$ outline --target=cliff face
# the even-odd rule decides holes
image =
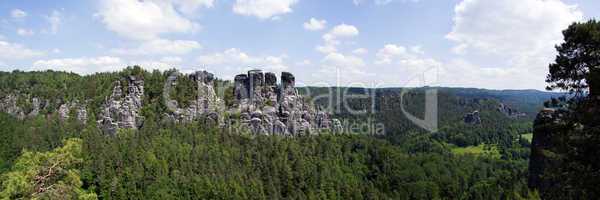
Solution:
[[[1,99],[0,108],[1,111],[9,114],[15,117],[20,119],[24,119],[25,118],[25,114],[22,108],[18,106],[17,105],[17,95],[13,94],[8,94],[8,95]]]
[[[187,108],[181,108],[177,101],[171,99],[170,96],[172,88],[177,84],[177,78],[184,75],[177,72],[173,73],[168,77],[163,90],[163,98],[167,100],[166,104],[171,113],[164,113],[169,120],[179,123],[189,123],[195,120],[202,119],[205,121],[212,123],[217,123],[221,120],[219,114],[224,106],[222,100],[217,95],[215,91],[214,80],[214,75],[206,71],[198,71],[189,75],[189,78],[197,84],[197,97]]]
[[[514,117],[512,118],[522,117],[526,116],[526,114],[518,111],[517,110],[510,107],[509,106],[502,103],[501,102],[498,106],[497,110],[502,113],[508,117]]]
[[[127,94],[123,94],[122,86],[120,81],[116,81],[111,96],[107,98],[98,117],[98,126],[106,133],[114,135],[119,128],[135,129],[140,128],[143,122],[143,118],[139,113],[142,106],[144,93],[144,81],[133,76],[129,76],[126,81],[128,82]]]
[[[463,122],[467,124],[473,124],[473,125],[477,124],[481,124],[481,120],[480,116],[479,111],[476,110],[471,113],[467,113],[463,118]]]
[[[14,94],[9,94],[4,97],[0,98],[0,112],[4,112],[15,117],[19,119],[33,118],[41,114],[45,110],[47,109],[50,104],[50,100],[46,100],[36,97],[29,97],[29,95],[21,95],[16,93]],[[79,122],[84,123],[87,121],[87,110],[84,104],[80,104],[77,102],[63,102],[59,100],[55,100],[57,106],[59,105],[56,113],[61,120],[67,120],[73,112]],[[23,105],[19,105],[19,101],[23,102],[30,108],[25,108]]]
[[[69,103],[66,103],[61,105],[58,109],[58,113],[61,120],[66,120],[70,118],[70,114],[71,112],[75,112],[74,114],[76,118],[79,122],[86,123],[87,119],[87,110],[85,104],[81,104],[77,102],[73,102]]]
[[[546,108],[538,113],[534,122],[534,129],[531,147],[531,151],[529,163],[529,175],[528,184],[530,188],[533,188],[538,190],[542,196],[560,187],[560,180],[555,180],[555,178],[548,176],[547,172],[554,173],[555,168],[561,164],[563,155],[566,151],[565,146],[570,137],[565,134],[573,130],[574,126],[568,119],[570,116],[570,111],[563,109],[556,109]],[[576,126],[582,126],[580,124]]]
[[[295,87],[295,78],[291,73],[283,72],[281,75],[281,82],[277,86],[277,78],[275,74],[271,73],[264,73],[259,70],[252,70],[245,74],[240,74],[235,77],[234,81],[234,107],[229,109],[229,113],[239,113],[239,115],[230,115],[229,123],[238,121],[247,126],[253,133],[258,134],[292,135],[315,134],[321,131],[340,132],[342,128],[339,120],[335,119],[331,119],[327,113],[320,109],[316,109],[300,95]]]
[[[242,132],[246,131],[255,134],[278,135],[290,135],[317,134],[323,131],[337,133],[342,131],[342,126],[339,120],[333,119],[323,110],[315,107],[300,95],[295,87],[295,77],[290,73],[282,72],[280,82],[274,73],[264,73],[260,70],[252,70],[234,77],[232,106],[226,106],[216,93],[215,79],[214,75],[206,71],[200,71],[187,75],[176,72],[168,76],[163,90],[163,100],[169,112],[155,114],[164,116],[163,120],[179,123],[200,123],[204,125],[224,129],[239,128],[234,132]],[[141,113],[144,102],[144,84],[143,75],[125,77],[113,82],[111,94],[106,98],[99,108],[99,112],[95,113],[97,126],[106,134],[113,135],[120,129],[137,129],[143,126],[144,118]],[[88,118],[88,101],[62,102],[56,99],[50,100],[55,102],[50,109],[45,109],[49,101],[18,94],[8,94],[0,99],[0,111],[5,112],[21,119],[38,116],[42,110],[56,114],[63,121],[73,117],[84,124]],[[177,101],[170,98],[173,87],[177,85],[177,79],[182,76],[188,76],[189,80],[193,81],[196,94],[190,105],[182,108]],[[22,101],[26,102],[27,107],[19,106]]]

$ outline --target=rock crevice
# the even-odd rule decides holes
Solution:
[[[126,78],[127,84],[127,94],[124,94],[120,81],[116,81],[111,95],[105,102],[101,109],[102,110],[99,116],[98,124],[105,133],[111,134],[115,134],[119,128],[134,129],[140,128],[143,122],[143,118],[139,113],[142,106],[144,94],[144,81],[134,76],[129,76]]]

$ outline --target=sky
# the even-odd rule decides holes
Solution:
[[[253,69],[276,72],[287,71],[295,73],[298,85],[375,87],[424,86],[470,87],[494,89],[544,89],[547,68],[555,56],[554,46],[562,41],[562,31],[572,23],[597,18],[600,14],[600,2],[593,0],[324,0],[62,0],[49,1],[29,0],[0,0],[0,71],[21,70],[25,71],[52,70],[69,71],[85,75],[97,72],[116,71],[128,66],[139,65],[149,70],[177,69],[183,72],[206,70],[223,79],[232,79],[234,75]]]

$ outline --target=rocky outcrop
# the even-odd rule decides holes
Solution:
[[[517,110],[510,107],[509,106],[502,103],[500,103],[497,108],[497,112],[498,111],[502,113],[508,117],[514,118],[523,117],[527,115],[518,111]]]
[[[9,94],[2,98],[0,98],[0,111],[7,113],[19,119],[24,119],[27,117],[33,118],[40,114],[41,110],[45,108],[48,102],[44,101],[41,99],[36,97],[30,98],[29,95],[21,95],[17,94]],[[18,105],[19,98],[23,98],[23,99],[28,105],[29,109],[24,108]]]
[[[72,112],[78,121],[84,124],[87,122],[87,109],[85,105],[84,104],[80,104],[76,101],[74,101],[74,102],[61,104],[58,109],[58,113],[59,117],[62,121],[68,120],[70,118],[71,114]]]
[[[99,120],[97,122],[100,127],[105,133],[114,134],[119,128],[134,129],[140,128],[143,122],[143,118],[139,113],[142,106],[144,91],[144,81],[133,76],[126,77],[127,85],[127,93],[124,95],[120,80],[116,81],[111,96],[107,99],[102,107],[102,111],[99,115]]]
[[[178,77],[184,76],[177,72],[170,75],[167,79],[163,92],[165,103],[170,111],[164,114],[166,118],[178,123],[186,123],[197,122],[205,125],[222,128],[228,128],[238,124],[243,129],[236,129],[242,132],[246,131],[256,134],[293,136],[297,135],[318,134],[323,131],[339,133],[343,130],[342,123],[336,119],[332,119],[324,109],[313,107],[312,103],[307,101],[300,95],[295,87],[295,78],[293,74],[283,71],[279,82],[276,74],[259,70],[251,70],[244,74],[236,75],[234,82],[232,106],[226,107],[223,100],[218,97],[216,92],[214,75],[206,71],[198,71],[186,76],[196,83],[197,93],[196,97],[188,107],[180,107],[177,101],[170,99],[171,89],[176,86]],[[144,91],[144,81],[140,77],[128,76],[120,80],[114,82],[111,95],[106,98],[96,114],[96,124],[106,134],[114,135],[120,129],[139,129],[143,124],[144,119],[140,112],[143,105]],[[32,98],[27,106],[32,105],[31,112],[26,112],[17,104],[19,95],[7,95],[0,99],[0,110],[21,118],[38,115],[48,103],[38,98]],[[71,102],[63,102],[58,99],[55,112],[59,119],[65,121],[74,117],[79,121],[85,123],[88,119],[87,103]]]
[[[547,108],[538,113],[534,122],[534,129],[531,147],[531,151],[529,163],[529,175],[528,184],[530,188],[536,188],[542,195],[555,186],[556,182],[544,177],[544,172],[551,166],[556,164],[557,160],[553,157],[554,153],[553,152],[555,147],[559,146],[556,142],[561,142],[557,137],[560,131],[565,130],[562,119],[566,114],[564,110],[559,110]]]
[[[31,103],[32,109],[27,115],[29,117],[34,117],[38,115],[40,115],[39,114],[41,110],[44,106],[42,102],[39,98],[34,97],[34,98],[31,99]]]
[[[231,122],[241,122],[241,124],[247,126],[255,134],[282,135],[292,135],[315,134],[325,130],[327,131],[338,132],[342,130],[340,120],[332,120],[326,112],[320,109],[316,109],[300,95],[295,87],[295,77],[290,73],[284,71],[281,75],[281,83],[277,86],[277,78],[275,74],[271,73],[264,73],[260,70],[252,70],[245,74],[240,74],[235,77],[234,82],[234,107],[229,110],[229,124],[234,124]]]
[[[7,113],[19,119],[32,118],[37,116],[41,114],[44,109],[45,111],[50,104],[51,104],[49,100],[44,100],[37,97],[29,98],[29,95],[20,95],[16,94],[10,94],[0,99],[0,111]],[[80,122],[85,123],[87,120],[87,109],[84,104],[80,104],[76,101],[68,103],[60,103],[60,100],[55,104],[60,105],[54,112],[58,115],[58,118],[62,121],[69,119],[71,112],[75,112],[76,119]],[[28,108],[24,108],[17,105],[18,99],[22,97],[24,101]]]
[[[220,124],[220,113],[224,105],[221,99],[216,94],[214,86],[214,75],[206,71],[198,71],[188,76],[197,84],[197,97],[187,108],[182,108],[178,106],[178,102],[170,98],[171,89],[177,84],[176,79],[183,75],[177,72],[170,75],[167,80],[163,93],[164,97],[167,101],[167,106],[171,112],[166,114],[169,119],[176,122],[182,122],[187,123],[201,119],[210,124]]]
[[[9,114],[19,119],[23,119],[25,118],[25,114],[23,110],[23,109],[18,106],[17,105],[18,96],[13,94],[8,94],[8,95],[1,99],[0,108],[1,111]]]
[[[476,124],[481,124],[481,120],[480,116],[479,111],[476,110],[471,113],[467,113],[463,118],[464,123],[469,124],[475,125]]]

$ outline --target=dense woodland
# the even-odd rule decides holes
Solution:
[[[53,100],[38,117],[19,120],[5,113],[0,114],[0,167],[2,185],[0,198],[51,198],[51,194],[75,198],[122,199],[524,199],[537,197],[537,193],[527,188],[527,161],[530,143],[524,135],[531,132],[531,117],[519,118],[507,117],[496,110],[501,99],[488,96],[461,96],[449,89],[440,90],[440,130],[435,133],[429,133],[411,124],[398,110],[400,89],[378,89],[374,112],[356,116],[340,112],[334,114],[347,122],[369,119],[386,124],[386,135],[369,135],[351,134],[290,137],[249,135],[225,132],[218,129],[205,127],[201,123],[177,124],[164,120],[162,114],[167,111],[161,98],[164,81],[170,72],[148,72],[133,66],[121,72],[97,74],[86,76],[60,72],[20,72],[0,73],[1,94],[18,94],[22,97],[40,97]],[[96,126],[95,115],[106,96],[110,94],[113,82],[131,74],[145,80],[144,125],[140,130],[122,130],[115,136],[104,135]],[[72,153],[76,162],[63,168],[65,172],[44,183],[66,183],[71,188],[41,193],[35,193],[36,187],[24,185],[37,185],[35,176],[52,166],[52,156],[61,155],[58,150],[75,138],[80,139],[81,151]],[[72,118],[61,122],[55,111],[58,103],[75,100],[88,103],[89,119],[85,125]],[[408,110],[418,115],[422,110],[422,91],[416,90],[408,94],[404,102]],[[481,110],[482,124],[466,124],[462,122],[464,113]],[[180,103],[195,97],[188,93],[174,93]],[[178,84],[177,91],[193,91],[193,84]],[[22,165],[37,156],[25,156],[34,152],[38,154],[36,165]],[[361,108],[371,104],[358,99],[351,106]],[[229,88],[221,94],[227,103]],[[20,106],[27,107],[28,101],[20,101]],[[31,173],[19,173],[27,169]]]
[[[568,98],[553,99],[545,104],[552,109],[546,109],[535,122],[534,147],[531,156],[531,165],[529,184],[532,188],[539,190],[542,198],[547,199],[600,199],[600,162],[599,158],[600,150],[600,67],[600,22],[593,20],[585,22],[574,23],[567,29],[563,31],[564,42],[556,47],[558,54],[554,62],[549,65],[549,72],[546,81],[549,85],[547,89],[559,89],[570,92]]]

